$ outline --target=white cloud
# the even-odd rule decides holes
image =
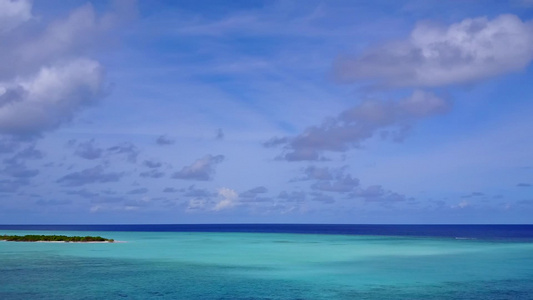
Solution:
[[[31,2],[27,0],[0,0],[0,34],[11,30],[17,27],[32,18],[31,9]]]
[[[463,209],[471,206],[469,202],[465,200],[462,201],[456,205],[452,205],[451,208],[458,209]]]
[[[104,95],[104,74],[102,65],[93,59],[89,58],[95,49],[102,46],[114,27],[131,14],[130,10],[136,6],[130,1],[120,1],[114,6],[114,10],[98,15],[91,4],[87,4],[71,11],[65,18],[57,18],[50,21],[45,18],[32,18],[32,1],[18,0],[0,0],[0,74],[0,134],[36,136],[47,130],[55,129],[71,120],[81,108],[88,104],[94,103]],[[32,26],[22,26],[30,21]]]
[[[96,47],[101,44],[110,28],[106,24],[105,17],[98,18],[92,6],[88,4],[72,11],[65,19],[55,19],[48,23],[39,18],[32,22],[32,30],[22,30],[14,29],[0,36],[2,47],[0,51],[0,80],[11,80],[20,76],[26,77],[38,72],[43,68],[86,57],[91,54]],[[19,20],[28,21],[28,18]]]
[[[16,55],[22,62],[41,64],[56,60],[62,60],[66,58],[85,56],[91,54],[91,50],[109,44],[110,40],[110,35],[115,27],[117,27],[135,14],[135,5],[133,1],[115,1],[113,10],[100,14],[97,13],[92,5],[88,3],[71,11],[67,17],[63,19],[57,19],[42,27],[45,29],[36,36],[28,36],[18,47]]]
[[[209,202],[205,199],[195,198],[188,201],[186,211],[189,212],[201,211],[204,210],[208,203]]]
[[[100,211],[104,208],[100,205],[95,205],[90,207],[90,211],[91,213],[95,213]]]
[[[517,71],[524,69],[533,59],[533,25],[532,21],[524,22],[515,15],[505,14],[491,20],[485,17],[464,20],[446,27],[425,23],[418,23],[408,39],[386,44],[380,47],[371,48],[358,57],[340,59],[336,66],[336,73],[339,79],[345,81],[370,80],[385,86],[407,86],[430,87],[473,82],[486,78]]]
[[[223,198],[217,203],[213,209],[213,210],[218,211],[236,206],[238,203],[238,193],[235,191],[231,189],[227,188],[220,188],[218,192],[219,197]]]
[[[36,75],[28,78],[18,78],[11,82],[0,84],[6,88],[6,92],[0,96],[0,133],[18,135],[33,135],[49,129],[53,129],[70,120],[79,109],[86,105],[91,104],[103,94],[103,71],[101,65],[95,61],[86,59],[76,59],[65,64],[42,68]]]
[[[95,37],[101,29],[92,6],[87,4],[71,12],[67,18],[63,20],[58,20],[50,24],[40,36],[34,39],[30,40],[21,47],[20,52],[21,58],[28,61],[36,60],[41,61],[43,60],[70,54],[74,51],[79,51],[95,42]]]

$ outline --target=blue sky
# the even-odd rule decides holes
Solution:
[[[533,204],[533,1],[112,1],[0,0],[0,223],[437,223],[532,223]]]

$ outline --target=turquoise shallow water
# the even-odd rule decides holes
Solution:
[[[444,238],[262,233],[137,232],[83,232],[15,231],[3,230],[0,234],[42,234],[97,235],[125,242],[109,244],[51,243],[26,243],[0,242],[0,299],[322,299],[533,299],[533,242],[499,241]]]

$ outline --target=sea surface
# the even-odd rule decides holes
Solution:
[[[119,241],[115,243],[46,243],[0,242],[0,299],[240,299],[505,299],[533,299],[533,225],[307,225],[265,224],[211,225],[0,225],[0,234],[37,234],[98,235]]]

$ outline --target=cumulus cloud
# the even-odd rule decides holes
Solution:
[[[188,166],[183,167],[180,171],[173,174],[172,178],[188,180],[192,180],[205,181],[211,180],[214,174],[215,170],[215,166],[220,163],[224,160],[224,155],[218,155],[214,156],[210,155],[207,155],[197,160],[192,164]]]
[[[197,189],[192,186],[190,186],[184,196],[186,196],[194,199],[196,201],[189,201],[189,205],[194,204],[195,210],[203,209],[204,210],[218,211],[227,210],[239,207],[243,207],[252,203],[262,203],[270,201],[272,199],[265,197],[260,197],[268,191],[265,187],[261,186],[248,190],[240,194],[236,191],[232,189],[224,187],[219,189],[214,193],[204,189]]]
[[[485,193],[479,192],[474,192],[461,196],[461,198],[467,198],[480,197],[485,196]]]
[[[313,197],[310,199],[313,201],[321,202],[325,204],[330,204],[335,202],[335,198],[329,195],[327,195],[320,193],[313,193]]]
[[[16,178],[18,179],[10,180],[0,180],[0,193],[13,193],[17,192],[23,187],[27,186],[29,183],[27,179],[23,178]]]
[[[215,139],[220,140],[224,139],[224,135],[225,136],[223,131],[220,127],[216,132]]]
[[[67,191],[66,194],[71,195],[76,195],[84,198],[91,199],[96,197],[100,194],[92,192],[85,189],[81,189],[79,190],[71,191]]]
[[[99,204],[106,203],[116,203],[121,202],[125,199],[124,198],[115,196],[103,196],[95,198],[94,198],[90,200],[91,203],[95,203]]]
[[[292,181],[312,181],[310,187],[313,191],[307,194],[311,196],[310,200],[321,202],[327,204],[336,202],[334,194],[344,194],[348,199],[361,198],[366,202],[373,202],[387,204],[409,200],[413,198],[408,198],[404,195],[385,189],[381,185],[361,186],[359,179],[354,177],[346,172],[347,166],[338,168],[310,166],[302,170],[305,176]],[[307,193],[301,192],[291,192],[293,193],[282,192],[278,198],[293,201],[302,202],[306,200]]]
[[[162,166],[162,163],[157,161],[150,160],[146,160],[143,162],[143,166],[144,165],[149,168],[158,168]]]
[[[165,173],[156,169],[150,169],[152,170],[142,172],[138,175],[141,177],[150,178],[161,178],[165,176]]]
[[[149,191],[148,190],[147,188],[138,188],[136,189],[131,190],[127,193],[131,195],[145,194]]]
[[[211,199],[216,196],[218,193],[210,191],[204,188],[196,188],[195,185],[191,185],[186,189],[180,190],[173,188],[166,188],[164,192],[183,192],[183,196],[189,199],[186,203],[186,212],[204,211],[213,210],[214,201]]]
[[[287,137],[274,137],[263,143],[263,147],[264,146],[268,148],[275,147],[282,145],[283,145],[289,142],[289,138]]]
[[[302,191],[293,191],[289,192],[285,191],[281,191],[277,198],[280,199],[285,202],[294,202],[298,203],[303,202],[306,200],[306,193]]]
[[[49,206],[64,205],[71,204],[72,202],[72,201],[67,199],[55,200],[56,199],[48,200],[40,199],[36,201],[35,204],[43,206]]]
[[[170,187],[165,187],[167,188],[164,188],[163,192],[166,193],[174,193],[179,191],[178,189]]]
[[[338,60],[335,69],[335,74],[339,80],[347,82],[367,80],[386,86],[399,86],[432,87],[472,82],[491,77],[524,69],[533,59],[533,21],[525,22],[515,15],[505,14],[491,20],[485,17],[464,20],[446,27],[424,22],[417,24],[407,39],[385,44],[381,46],[368,49],[361,55],[354,57],[345,57]]]
[[[451,205],[451,208],[454,209],[464,209],[471,206],[471,205],[468,201],[464,200],[462,201],[456,205]]]
[[[124,142],[107,147],[103,146],[98,146],[94,139],[90,139],[89,141],[79,142],[75,140],[70,140],[67,145],[70,147],[74,145],[75,149],[74,154],[79,157],[89,160],[93,160],[103,158],[109,158],[114,155],[122,156],[129,162],[133,163],[137,161],[137,158],[141,151],[133,144],[129,142]],[[156,164],[156,162],[146,161],[142,164],[151,168]]]
[[[26,166],[26,164],[18,161],[8,161],[6,162],[5,163],[5,167],[1,170],[2,174],[16,178],[29,178],[37,176],[39,174],[39,170],[35,169],[31,169]]]
[[[402,140],[411,124],[420,119],[445,112],[449,109],[449,103],[431,93],[415,90],[412,95],[398,101],[364,101],[357,106],[347,110],[335,117],[326,120],[320,125],[307,128],[302,134],[292,137],[275,138],[264,144],[268,147],[283,145],[284,151],[280,158],[290,161],[315,160],[323,160],[322,152],[327,151],[344,152],[352,148],[360,147],[362,142],[372,137],[377,133],[387,134],[395,136],[395,140]]]
[[[40,171],[36,169],[32,169],[27,166],[27,160],[37,160],[41,159],[45,156],[41,151],[36,149],[34,145],[30,145],[25,148],[19,151],[10,157],[3,160],[3,167],[4,168],[0,169],[2,174],[6,176],[22,179],[25,178],[30,178],[34,177],[38,175]]]
[[[88,184],[99,183],[116,182],[120,180],[124,174],[120,172],[105,172],[104,167],[99,165],[95,167],[82,170],[83,171],[75,172],[66,175],[57,180],[57,182],[65,186],[80,186]]]
[[[192,212],[201,211],[205,210],[208,205],[209,205],[210,201],[205,199],[193,198],[195,199],[190,199],[187,203],[186,211],[188,212]]]
[[[15,157],[17,159],[41,159],[45,157],[45,154],[41,151],[37,149],[36,149],[34,145],[31,145],[16,154]]]
[[[129,211],[133,210],[137,210],[141,208],[150,206],[151,204],[150,198],[144,198],[142,199],[128,200],[124,202],[125,207],[124,205],[123,209]]]
[[[391,203],[400,202],[408,200],[407,196],[388,190],[384,189],[381,185],[373,185],[365,188],[361,188],[356,191],[349,196],[353,197],[357,197],[362,198],[367,202]]]
[[[0,154],[11,153],[12,153],[18,149],[20,145],[20,142],[13,139],[13,138],[3,137],[5,138],[0,138]]]
[[[87,106],[95,103],[107,93],[104,76],[104,69],[98,61],[90,58],[91,54],[117,25],[132,14],[133,2],[115,5],[115,10],[98,16],[90,3],[70,12],[65,18],[52,20],[32,17],[32,2],[24,0],[0,0],[0,77],[0,134],[29,137],[38,136],[45,131],[54,129],[72,120],[78,112]]]
[[[253,188],[244,192],[240,194],[240,197],[245,198],[253,198],[260,194],[263,194],[268,192],[268,190],[266,187],[262,186],[258,186],[258,187]]]
[[[150,170],[142,172],[139,174],[141,177],[150,178],[161,178],[165,176],[165,172],[164,172],[159,169],[163,164],[160,162],[153,160],[145,160],[142,164],[150,169]]]
[[[517,204],[522,205],[533,205],[533,200],[531,199],[527,199],[529,200],[521,200],[516,202]]]
[[[92,56],[94,50],[105,45],[119,26],[128,22],[135,14],[136,6],[134,1],[115,1],[111,9],[99,15],[90,3],[81,6],[73,10],[63,18],[50,19],[40,18],[33,18],[30,25],[37,25],[28,30],[21,24],[31,19],[26,16],[31,12],[31,7],[27,8],[23,18],[17,18],[19,24],[17,28],[12,27],[9,31],[0,36],[4,42],[0,51],[3,55],[0,59],[3,68],[0,68],[0,79],[19,75],[32,73],[44,66],[73,59],[86,58]],[[31,1],[22,1],[27,3],[31,6]]]
[[[202,198],[207,199],[212,197],[216,195],[215,193],[209,191],[209,190],[201,188],[196,188],[195,185],[191,185],[184,191],[183,195],[184,197],[195,198]]]
[[[332,180],[322,180],[315,183],[311,185],[311,188],[315,190],[332,192],[343,193],[352,191],[359,186],[359,181],[357,178],[353,178],[351,175],[347,174],[348,175],[338,176]]]
[[[214,211],[218,211],[231,208],[239,204],[238,199],[239,196],[237,192],[231,189],[227,188],[222,188],[218,190],[218,195],[221,199],[213,208]]]
[[[94,143],[94,139],[91,139],[90,141],[84,142],[79,143],[75,151],[76,155],[85,159],[92,160],[102,157],[103,151],[105,151],[101,148],[95,146]]]
[[[121,155],[125,155],[127,160],[132,163],[137,161],[137,158],[140,152],[138,148],[133,144],[128,142],[124,142],[124,143],[114,146],[110,147],[107,149],[108,153],[113,154]]]
[[[309,166],[303,170],[305,177],[295,179],[291,181],[301,181],[310,180],[315,182],[311,186],[312,189],[316,191],[335,192],[341,193],[350,192],[359,186],[359,181],[357,178],[353,178],[350,174],[345,174],[346,167],[337,168],[323,167]]]
[[[339,171],[331,169],[327,167],[323,167],[309,166],[304,171],[305,175],[304,180],[329,180],[334,179],[332,178],[336,176],[332,173],[336,173]]]
[[[258,186],[258,187],[253,188],[243,192],[239,194],[239,201],[242,203],[253,203],[268,202],[273,200],[269,197],[264,196],[268,191],[267,187],[262,186]]]
[[[38,160],[44,158],[45,154],[41,151],[35,148],[35,145],[30,145],[15,154],[10,158],[5,161],[17,161],[34,160]]]
[[[164,135],[160,135],[156,140],[156,144],[161,145],[171,145],[175,143],[175,141],[174,139]]]
[[[65,63],[41,68],[37,74],[26,78],[16,79],[12,82],[0,83],[0,97],[7,96],[0,103],[0,133],[15,135],[34,135],[46,130],[57,128],[61,124],[71,120],[75,113],[82,107],[92,103],[103,94],[103,70],[97,62],[86,59],[78,59]]]
[[[11,1],[13,0],[0,0],[0,34],[7,32],[30,20],[32,18],[31,7],[31,2],[27,0]]]

